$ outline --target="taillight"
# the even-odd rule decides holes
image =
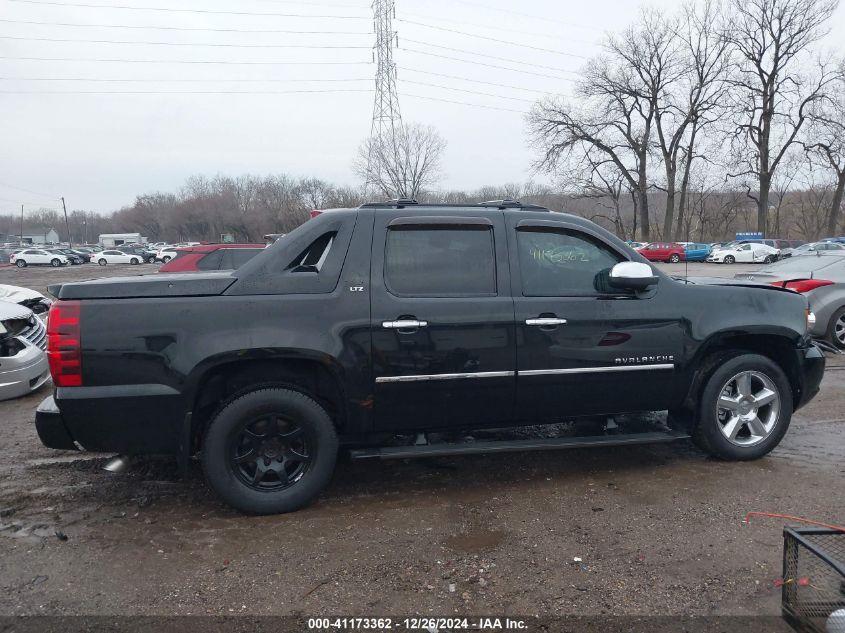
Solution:
[[[310,211],[310,218],[314,218],[323,213],[321,212],[323,211],[315,209]]]
[[[802,279],[783,282],[775,282],[771,284],[791,290],[798,293],[806,293],[823,286],[832,285],[834,282],[828,280],[808,279]]]
[[[52,378],[56,387],[73,387],[82,385],[80,307],[80,302],[59,300],[53,303],[49,311],[47,329],[48,340],[47,351],[49,365]]]

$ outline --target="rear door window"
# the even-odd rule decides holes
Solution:
[[[401,296],[442,297],[493,296],[497,293],[493,234],[492,227],[487,226],[452,228],[447,227],[430,228],[423,225],[408,225],[389,229],[387,234],[384,275],[386,284],[391,293]]]

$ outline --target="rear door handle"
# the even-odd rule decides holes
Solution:
[[[428,325],[428,321],[407,319],[399,319],[401,320],[388,321],[384,321],[381,326],[386,329],[410,329],[426,327]]]
[[[531,326],[554,326],[566,324],[568,320],[564,319],[555,317],[539,317],[533,318],[526,319],[525,324]]]

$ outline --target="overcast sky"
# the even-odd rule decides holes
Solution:
[[[0,0],[0,212],[18,211],[21,202],[31,208],[56,206],[48,196],[65,195],[70,208],[106,212],[132,203],[136,194],[177,190],[189,175],[285,173],[356,185],[350,164],[357,147],[370,130],[373,80],[371,8],[365,0],[175,0]],[[629,0],[396,0],[398,86],[403,119],[434,125],[448,141],[441,187],[466,189],[529,179],[532,153],[526,142],[523,113],[541,93],[567,93],[574,73],[597,48],[605,31],[621,30],[635,18],[640,5]],[[826,46],[845,41],[845,10],[841,6],[832,20]],[[672,11],[678,2],[658,0],[649,4]]]

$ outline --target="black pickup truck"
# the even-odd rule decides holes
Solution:
[[[329,481],[341,445],[357,457],[392,457],[649,442],[691,437],[704,451],[724,459],[749,460],[769,453],[785,435],[793,412],[818,393],[825,358],[806,336],[810,314],[803,296],[777,287],[683,284],[661,273],[609,232],[582,218],[512,201],[463,205],[427,205],[403,200],[324,212],[305,223],[234,272],[156,275],[63,284],[49,289],[57,297],[49,316],[49,360],[56,391],[38,407],[35,426],[47,447],[139,454],[173,454],[185,465],[199,453],[209,485],[229,504],[252,514],[291,511],[309,503]],[[475,441],[455,441],[479,429],[509,429],[591,416],[669,410],[668,424],[658,431],[624,433],[612,428],[587,436]]]

